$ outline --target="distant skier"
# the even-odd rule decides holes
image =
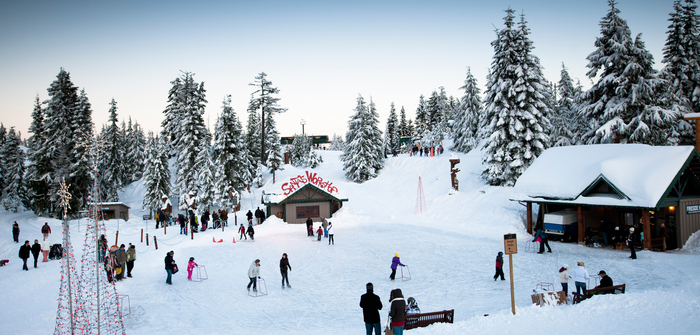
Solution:
[[[503,252],[498,252],[498,254],[496,258],[496,272],[494,276],[494,280],[495,282],[500,275],[501,280],[503,281],[505,280],[504,276],[503,267],[504,262],[503,257]]]
[[[391,281],[393,281],[395,280],[396,270],[398,266],[400,266],[404,267],[405,265],[400,262],[400,259],[398,253],[395,253],[395,256],[392,258],[392,262],[391,267],[392,271],[390,277]]]

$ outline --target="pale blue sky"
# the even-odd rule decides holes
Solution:
[[[494,52],[489,43],[495,39],[494,27],[502,28],[504,11],[509,6],[519,13],[525,13],[534,46],[548,80],[557,82],[563,61],[573,77],[579,78],[585,87],[591,87],[586,75],[586,56],[594,50],[593,42],[599,35],[599,21],[608,11],[607,0],[583,1],[440,1],[223,1],[1,1],[0,5],[0,120],[6,127],[16,126],[26,138],[35,95],[47,100],[47,89],[62,66],[69,71],[74,84],[85,89],[93,108],[93,117],[98,129],[107,119],[108,103],[113,98],[118,102],[120,120],[132,116],[147,130],[159,131],[170,83],[183,71],[194,72],[196,81],[205,81],[208,102],[205,118],[213,129],[224,96],[231,93],[234,107],[244,125],[254,76],[262,70],[280,91],[280,106],[290,109],[276,118],[282,137],[301,132],[300,119],[306,119],[305,132],[324,135],[344,134],[358,94],[376,103],[383,129],[392,100],[399,111],[403,105],[409,118],[413,118],[419,97],[444,86],[448,94],[459,98],[468,65],[482,87]],[[659,68],[672,0],[620,0],[617,6],[635,34],[641,33]]]

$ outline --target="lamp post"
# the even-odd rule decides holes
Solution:
[[[302,127],[302,134],[304,137],[305,133],[304,130],[304,125],[305,127],[306,121],[303,119],[301,119],[300,123]]]

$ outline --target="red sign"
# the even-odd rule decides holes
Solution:
[[[333,186],[331,181],[325,181],[315,173],[310,173],[309,171],[305,171],[305,175],[299,175],[296,177],[291,178],[289,182],[282,184],[281,188],[284,192],[284,195],[288,195],[292,193],[305,185],[305,184],[310,183],[329,193],[337,193],[338,191],[337,187]]]

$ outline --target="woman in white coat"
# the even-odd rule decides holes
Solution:
[[[571,278],[568,273],[568,265],[565,264],[560,268],[559,273],[559,278],[562,288],[562,290],[566,293],[564,294],[568,294],[568,282],[569,278]]]
[[[578,261],[577,264],[578,265],[574,271],[574,279],[576,287],[577,294],[580,294],[582,288],[584,296],[586,293],[586,283],[589,278],[589,274],[585,268],[584,262]]]

